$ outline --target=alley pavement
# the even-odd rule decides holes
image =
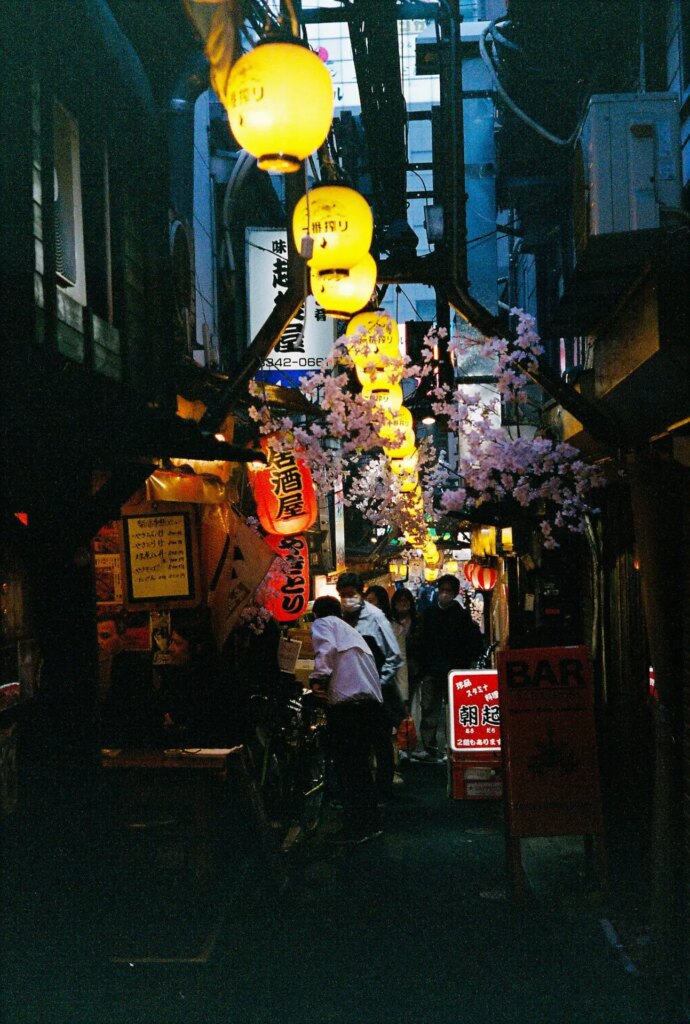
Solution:
[[[3,981],[0,1009],[1,1024],[294,1024],[503,1024],[660,1024],[677,1020],[664,1011],[659,986],[645,964],[646,931],[632,928],[622,944],[619,920],[640,917],[634,895],[603,894],[593,865],[587,863],[580,839],[528,840],[522,844],[527,884],[523,901],[515,901],[506,875],[501,804],[493,801],[454,801],[448,797],[445,766],[408,765],[394,801],[384,809],[384,835],[354,848],[333,847],[328,837],[337,825],[337,809],[328,807],[319,833],[307,839],[298,835],[286,853],[243,814],[229,822],[228,833],[211,861],[181,852],[174,842],[128,835],[124,847],[106,826],[96,831],[47,811],[40,826],[15,823],[3,838]]]

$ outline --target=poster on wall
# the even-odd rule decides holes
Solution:
[[[100,614],[121,609],[124,601],[121,567],[120,536],[117,523],[109,522],[100,529],[93,541],[93,558],[97,606]]]
[[[137,506],[135,513],[130,514],[124,508],[121,523],[122,549],[122,573],[125,586],[125,603],[128,608],[156,610],[162,606],[191,607],[199,604],[200,596],[199,563],[196,512],[194,506],[166,502],[164,506],[154,504]]]
[[[499,692],[509,837],[566,835],[601,835],[604,830],[599,778],[590,655],[586,647],[508,649],[498,653]]]

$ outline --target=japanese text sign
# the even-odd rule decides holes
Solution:
[[[283,229],[248,228],[246,232],[246,250],[249,344],[253,340],[273,309],[276,301],[288,290],[287,232]],[[265,369],[289,371],[317,371],[330,353],[335,339],[334,321],[328,318],[312,296],[308,296],[304,304],[284,331],[275,348],[264,363]]]
[[[140,506],[135,515],[122,514],[122,552],[126,585],[126,602],[129,607],[147,608],[170,603],[180,606],[188,606],[198,603],[199,597],[197,529],[194,509],[184,505],[169,503],[162,509],[148,505]]]
[[[307,609],[309,598],[309,552],[306,540],[303,535],[289,536],[268,535],[265,540],[278,555],[277,566],[272,567],[266,580],[264,603],[277,622],[288,622],[299,618]]]
[[[509,834],[514,837],[580,834],[600,834],[603,829],[593,702],[593,693],[590,658],[586,647],[559,647],[516,650],[510,649],[499,652],[498,667]]]
[[[257,507],[257,514],[262,527],[268,533],[288,536],[307,530],[314,522],[318,512],[318,505],[309,468],[303,459],[299,459],[293,451],[278,451],[270,445],[268,439],[264,438],[261,445],[268,459],[266,466],[250,470],[250,480]]]
[[[500,751],[500,717],[498,695],[498,676],[495,670],[458,670],[450,672],[448,677],[449,691],[450,730],[449,739],[451,749],[456,752]]]

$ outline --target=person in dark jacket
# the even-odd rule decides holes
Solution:
[[[442,719],[444,704],[447,696],[448,676],[449,671],[471,667],[482,653],[484,646],[480,630],[468,611],[456,600],[460,587],[458,579],[448,573],[439,578],[437,602],[423,611],[421,618],[421,634],[419,647],[421,676],[421,737],[424,749],[413,754],[414,759],[436,762],[442,759],[437,744],[437,731]]]

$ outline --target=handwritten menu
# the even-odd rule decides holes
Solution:
[[[193,575],[189,551],[188,520],[186,514],[149,514],[138,516],[129,516],[124,519],[129,590],[131,601],[159,600],[166,598],[183,598],[193,596]]]

